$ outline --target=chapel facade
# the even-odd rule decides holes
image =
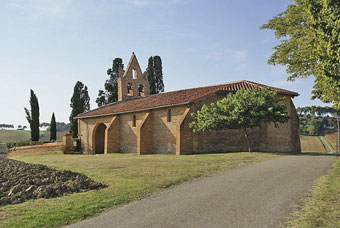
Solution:
[[[299,122],[296,110],[292,100],[299,93],[264,85],[246,80],[217,85],[175,91],[151,95],[149,93],[149,86],[147,75],[143,74],[134,52],[126,69],[119,68],[118,89],[118,101],[78,115],[78,136],[81,142],[82,151],[87,154],[127,153],[148,154],[174,154],[179,155],[184,154],[230,152],[247,151],[248,147],[244,134],[241,130],[233,129],[195,133],[189,128],[189,124],[192,120],[190,113],[200,110],[203,104],[209,104],[223,98],[229,93],[233,93],[240,89],[251,89],[257,87],[261,89],[268,88],[277,92],[278,96],[282,97],[291,118],[287,123],[281,124],[277,128],[272,124],[262,124],[261,128],[254,128],[249,130],[249,137],[253,151],[272,152],[286,152],[297,153],[301,152],[299,129]]]

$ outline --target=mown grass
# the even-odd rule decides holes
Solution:
[[[319,136],[306,136],[302,135],[300,136],[301,144],[301,148],[302,152],[309,152],[326,153],[326,150],[324,146],[318,137]]]
[[[287,223],[287,227],[302,228],[313,228],[315,227],[332,228],[340,227],[340,159],[333,165],[333,169],[329,171],[329,175],[323,177],[317,181],[311,193],[310,197],[305,199],[303,205],[300,209],[293,213],[292,218]]]
[[[145,197],[150,194],[180,183],[197,177],[209,175],[218,170],[224,170],[251,162],[260,161],[278,156],[277,154],[263,153],[236,153],[182,156],[166,155],[152,155],[138,156],[134,154],[87,155],[64,155],[57,153],[46,155],[28,155],[16,156],[15,159],[26,162],[44,164],[48,166],[63,170],[70,170],[84,174],[96,181],[108,185],[108,187],[97,191],[91,191],[83,193],[73,194],[53,199],[45,199],[33,200],[20,204],[0,207],[0,227],[58,227],[78,221],[95,215],[107,209],[114,207]]]

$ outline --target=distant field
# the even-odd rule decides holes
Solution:
[[[304,135],[300,136],[301,142],[302,152],[317,152],[326,153],[326,151],[323,145],[317,136],[302,136]]]
[[[337,132],[333,132],[331,133],[327,133],[326,132],[325,137],[329,143],[333,146],[334,150],[336,147],[336,141],[338,137],[338,136]]]
[[[18,130],[0,130],[0,142],[4,142],[2,143],[17,141],[15,142],[24,141],[28,141],[30,138],[30,131]]]
[[[18,130],[0,130],[0,142],[4,143],[9,142],[15,142],[28,141],[30,138],[30,131]],[[49,141],[50,136],[50,132],[45,131],[41,131],[40,134],[40,135],[44,135],[40,138],[40,141]],[[66,132],[57,132],[57,141],[59,141],[62,139],[62,135]]]

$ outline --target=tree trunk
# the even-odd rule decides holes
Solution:
[[[251,152],[251,148],[248,134],[246,127],[244,130],[245,132],[245,136],[247,140],[248,146],[248,152]]]

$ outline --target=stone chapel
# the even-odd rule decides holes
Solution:
[[[78,135],[81,142],[82,151],[87,154],[127,153],[148,154],[174,154],[178,155],[189,154],[247,151],[247,144],[244,134],[239,130],[230,129],[228,130],[212,131],[194,134],[188,124],[192,121],[190,113],[199,110],[203,104],[209,104],[223,98],[226,94],[234,92],[240,89],[267,88],[277,92],[278,96],[283,97],[289,114],[291,118],[287,123],[280,124],[279,128],[275,128],[273,124],[265,124],[260,128],[251,129],[249,135],[253,151],[272,152],[287,152],[296,153],[301,152],[299,129],[299,122],[296,110],[292,100],[298,93],[283,89],[276,88],[245,80],[216,85],[167,92],[154,95],[149,95],[149,86],[147,75],[143,74],[136,57],[133,53],[126,69],[119,68],[118,89],[118,101],[76,116],[78,123]]]

